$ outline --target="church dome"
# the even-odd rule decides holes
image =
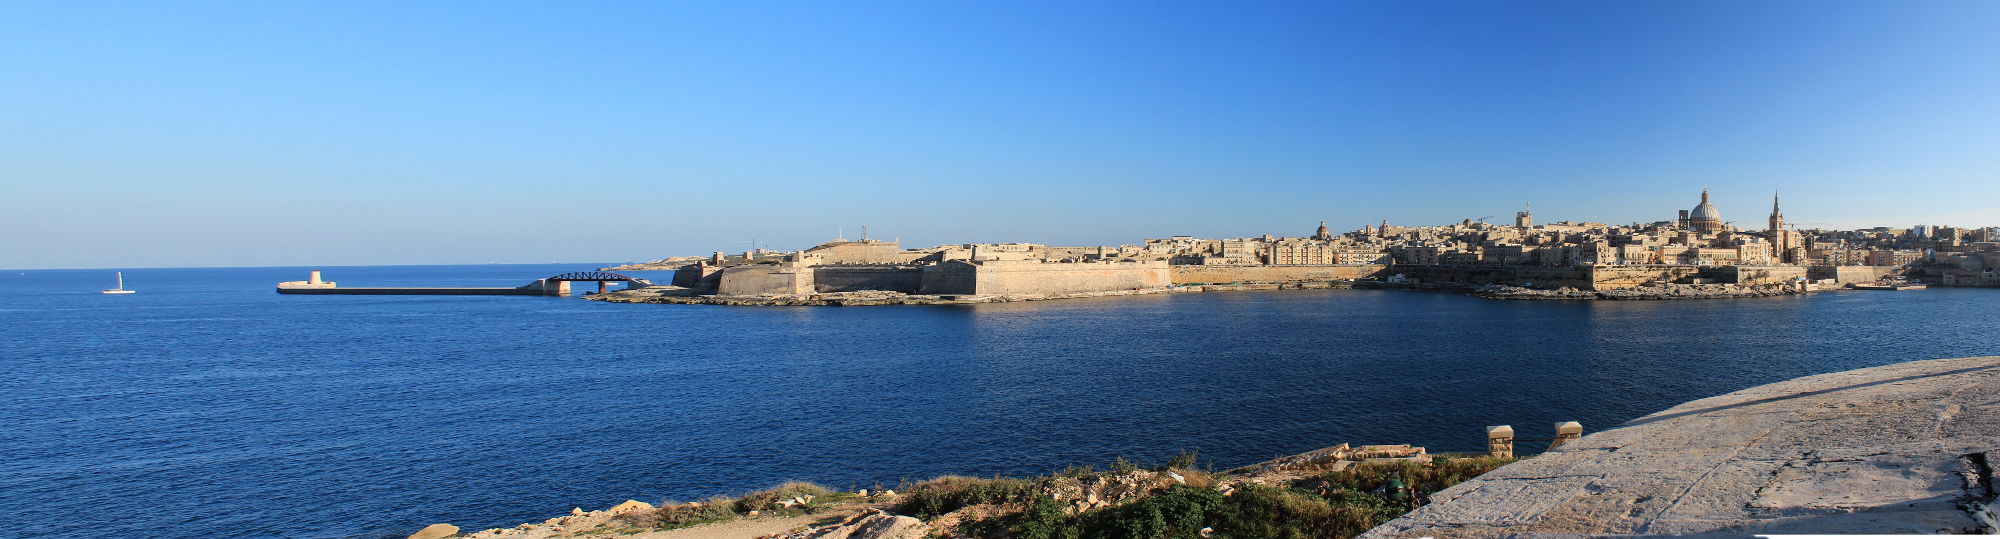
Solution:
[[[1709,202],[1709,195],[1706,189],[1704,189],[1701,196],[1701,203],[1691,211],[1688,217],[1691,220],[1708,220],[1719,221],[1721,220],[1719,211]]]
[[[1718,210],[1711,204],[1704,202],[1693,209],[1690,213],[1690,219],[1713,220],[1721,220]]]

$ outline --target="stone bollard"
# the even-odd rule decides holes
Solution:
[[[1490,457],[1513,458],[1513,443],[1514,433],[1510,426],[1502,425],[1500,426],[1487,426],[1486,431],[1488,442],[1488,450]]]
[[[1581,437],[1582,428],[1579,422],[1571,421],[1553,424],[1557,434],[1548,448],[1549,452],[1564,444],[1577,439]]]

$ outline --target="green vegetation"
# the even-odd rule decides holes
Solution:
[[[1430,494],[1514,461],[1481,456],[1466,458],[1435,457],[1430,463],[1405,462],[1356,466],[1345,471],[1320,473],[1274,484],[1234,483],[1243,479],[1197,471],[1197,453],[1186,450],[1147,472],[1130,460],[1118,458],[1103,473],[1078,465],[1052,475],[1029,479],[947,476],[919,483],[899,485],[902,493],[890,511],[929,520],[973,506],[986,506],[960,515],[967,520],[941,523],[962,536],[1022,539],[1114,539],[1201,539],[1206,528],[1210,539],[1352,537],[1427,503]],[[632,512],[616,517],[615,522],[629,529],[673,529],[732,519],[753,510],[765,514],[814,514],[830,505],[862,501],[853,493],[834,493],[812,483],[791,482],[735,498],[718,496],[699,504],[665,504],[657,510]],[[1072,510],[1093,506],[1075,498],[1080,485],[1102,494],[1107,485],[1124,493],[1097,503],[1096,508],[1073,514]],[[813,496],[804,506],[786,504],[791,499]],[[1062,501],[1053,497],[1063,492],[1072,493]]]
[[[828,495],[829,490],[819,485],[806,482],[787,482],[777,487],[749,494],[733,502],[737,512],[760,511],[770,511],[783,508],[780,503],[794,498],[810,496],[815,498]],[[813,506],[811,499],[807,503],[808,513]]]
[[[1428,465],[1410,462],[1382,465],[1366,465],[1339,472],[1328,472],[1279,485],[1246,484],[1227,494],[1195,484],[1177,484],[1119,505],[1072,515],[1065,504],[1037,492],[1016,500],[1020,511],[961,524],[957,531],[975,537],[1012,537],[1020,539],[1103,538],[1120,539],[1199,538],[1203,529],[1211,529],[1211,538],[1303,538],[1352,537],[1425,504],[1430,494],[1514,460],[1482,457],[1461,459],[1438,458]]]
[[[906,487],[901,499],[894,509],[895,513],[929,519],[972,505],[1003,503],[1023,496],[1033,484],[1026,480],[1006,478],[985,479],[954,476],[948,476]]]
[[[735,518],[737,514],[734,509],[735,500],[722,496],[715,496],[698,505],[676,504],[668,501],[661,507],[651,511],[634,511],[614,517],[613,522],[624,527],[646,529],[674,529],[727,520]]]
[[[795,511],[810,514],[817,512],[829,499],[823,500],[818,498],[830,496],[828,489],[816,484],[804,482],[788,482],[773,488],[754,492],[738,498],[716,496],[698,504],[684,504],[665,502],[655,510],[629,512],[613,518],[615,524],[627,528],[666,530],[687,527],[733,519],[749,512]],[[802,506],[784,507],[781,502],[804,496],[816,497]]]

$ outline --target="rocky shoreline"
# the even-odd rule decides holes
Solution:
[[[1503,285],[1484,285],[1465,290],[1466,294],[1487,299],[1556,300],[1666,300],[1752,298],[1802,294],[1806,292],[1796,287],[1780,285],[1705,284],[1701,285],[1666,284],[1625,289],[1603,290],[1583,290],[1566,287],[1554,289],[1540,289]]]
[[[1312,282],[1190,285],[1161,288],[1073,294],[1025,295],[925,295],[886,291],[866,291],[800,294],[719,295],[707,290],[670,286],[654,286],[582,296],[588,300],[621,303],[750,306],[867,306],[890,305],[957,305],[1178,293],[1267,290],[1330,289],[1352,288],[1449,292],[1496,300],[1669,300],[1754,298],[1804,294],[1798,287],[1784,285],[1688,284],[1664,284],[1612,290],[1586,290],[1571,288],[1542,289],[1496,284],[1478,285],[1466,283],[1419,284],[1399,284],[1370,281]]]
[[[585,295],[584,299],[618,303],[684,304],[746,306],[864,306],[887,305],[953,305],[1141,295],[1189,292],[1189,287],[1176,287],[1088,293],[1036,295],[923,295],[886,291],[865,291],[810,294],[702,295],[711,291],[671,286],[654,286],[643,288]]]
[[[898,487],[910,490],[836,492],[808,483],[791,483],[738,497],[713,497],[703,501],[645,503],[632,499],[603,510],[572,509],[569,514],[509,527],[466,532],[449,523],[433,524],[407,537],[414,539],[462,537],[473,539],[895,539],[1005,537],[1014,535],[995,525],[1019,521],[1037,511],[1052,512],[1059,521],[1095,520],[1158,495],[1174,492],[1256,503],[1280,492],[1315,492],[1320,505],[1362,499],[1367,508],[1397,499],[1406,505],[1394,514],[1416,507],[1415,498],[1515,460],[1480,457],[1449,458],[1427,454],[1425,448],[1408,445],[1351,446],[1342,444],[1221,472],[1198,470],[1191,452],[1156,467],[1140,467],[1121,459],[1101,472],[1086,466],[1032,479],[944,477]],[[1412,473],[1433,466],[1441,466],[1456,478],[1439,484],[1421,484]],[[1357,488],[1370,493],[1339,494]],[[1387,482],[1400,476],[1410,484]]]

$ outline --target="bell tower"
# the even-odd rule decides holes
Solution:
[[[1784,220],[1779,207],[1779,195],[1774,191],[1773,209],[1769,217],[1769,234],[1771,245],[1773,263],[1780,263],[1788,262],[1785,258],[1790,253],[1790,237],[1784,230]]]

